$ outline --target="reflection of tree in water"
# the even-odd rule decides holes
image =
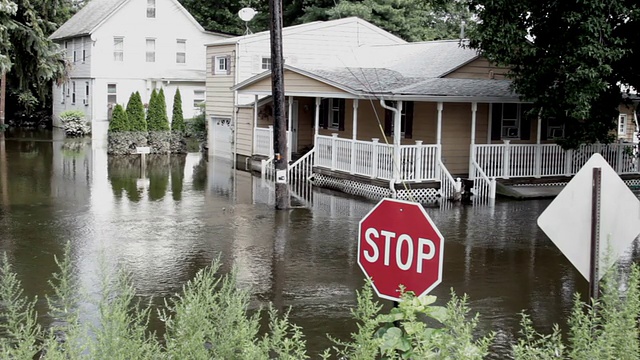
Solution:
[[[149,179],[149,200],[154,201],[161,200],[165,195],[168,189],[170,169],[171,169],[170,162],[170,156],[166,155],[149,155],[147,162],[147,172]]]
[[[129,200],[133,202],[138,202],[141,198],[142,190],[137,188],[137,180],[140,176],[140,156],[110,156],[108,159],[108,178],[111,183],[114,195],[119,198],[122,197],[123,190],[125,192]]]
[[[202,191],[206,189],[207,181],[207,162],[205,157],[202,157],[198,163],[198,164],[194,166],[193,171],[193,189],[198,191]]]
[[[171,165],[171,187],[173,200],[177,201],[181,200],[182,190],[183,188],[184,170],[186,162],[186,155],[171,155],[170,161]]]

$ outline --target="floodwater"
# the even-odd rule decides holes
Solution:
[[[355,291],[363,285],[363,276],[356,260],[358,222],[375,203],[328,192],[314,191],[311,207],[277,212],[273,208],[273,185],[246,172],[233,170],[230,163],[205,159],[197,153],[180,156],[151,156],[145,174],[141,173],[139,157],[109,158],[105,149],[92,149],[90,144],[66,140],[57,132],[22,132],[9,135],[0,145],[0,251],[6,252],[25,287],[26,294],[42,299],[49,290],[47,282],[51,273],[56,270],[53,255],[61,255],[66,241],[70,242],[76,271],[83,285],[90,291],[98,291],[97,276],[101,263],[122,264],[130,271],[139,295],[160,298],[174,293],[200,269],[220,257],[225,272],[236,265],[240,284],[251,289],[254,307],[273,302],[278,309],[291,308],[291,320],[303,328],[312,355],[331,345],[325,334],[345,340],[356,329],[349,312],[356,302]],[[443,282],[432,292],[444,304],[452,287],[458,294],[467,293],[472,311],[480,313],[479,333],[496,332],[496,342],[492,349],[494,358],[508,358],[510,344],[515,341],[519,328],[519,311],[528,311],[539,331],[548,332],[554,323],[564,324],[571,307],[573,292],[587,293],[587,283],[536,225],[536,219],[550,200],[499,201],[493,206],[454,206],[426,209],[445,237]],[[625,264],[639,258],[637,242],[624,259]],[[39,313],[45,311],[44,300],[38,302]]]

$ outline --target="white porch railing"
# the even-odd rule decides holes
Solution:
[[[565,150],[557,144],[511,144],[507,139],[503,144],[475,145],[475,160],[488,178],[542,177],[549,176],[574,175],[586,162],[596,152],[600,153],[619,174],[638,173],[640,169],[639,158],[635,155],[637,151],[637,145],[624,143],[583,145],[574,150]]]
[[[389,180],[394,179],[394,146],[380,143],[378,139],[374,139],[370,142],[340,138],[335,134],[332,136],[317,135],[315,149],[315,166],[320,166],[333,170],[337,170],[368,177]],[[409,181],[440,180],[437,165],[438,145],[423,145],[421,141],[416,141],[416,145],[400,145],[400,162],[398,170],[400,181]]]
[[[274,135],[273,126],[270,125],[266,128],[254,128],[253,155],[259,155],[266,156],[270,158],[274,156],[274,151],[273,147],[274,141]],[[291,147],[292,143],[291,133],[287,131],[287,141],[288,157],[290,160],[292,149]]]

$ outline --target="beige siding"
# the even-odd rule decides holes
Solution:
[[[236,118],[237,124],[237,153],[240,155],[251,156],[253,152],[252,143],[253,145],[253,108],[247,108],[243,107],[238,109]]]
[[[620,105],[619,108],[620,114],[627,114],[626,133],[627,134],[623,135],[618,134],[618,138],[624,141],[632,142],[634,139],[634,132],[636,128],[634,116],[635,107],[631,105],[627,106],[628,105]]]
[[[508,68],[498,67],[491,63],[485,58],[481,57],[467,64],[444,77],[451,78],[480,79],[504,79],[509,70]]]
[[[207,53],[206,104],[206,111],[209,118],[211,115],[230,117],[232,116],[234,103],[233,93],[230,89],[234,84],[234,75],[235,68],[234,57],[235,45],[224,45],[220,46],[207,46]],[[213,66],[213,60],[215,56],[231,56],[231,70],[229,75],[221,74],[214,75],[212,70]]]
[[[292,92],[337,93],[344,93],[344,91],[324,83],[287,70],[284,74],[285,92]],[[267,77],[243,89],[249,91],[271,91],[272,87],[271,77]]]

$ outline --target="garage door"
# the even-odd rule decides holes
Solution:
[[[228,118],[216,117],[212,117],[212,124],[211,128],[212,132],[212,138],[213,144],[210,145],[212,149],[212,155],[218,157],[228,159],[232,159],[233,151],[232,153],[233,145],[233,130],[231,124],[231,120]]]

